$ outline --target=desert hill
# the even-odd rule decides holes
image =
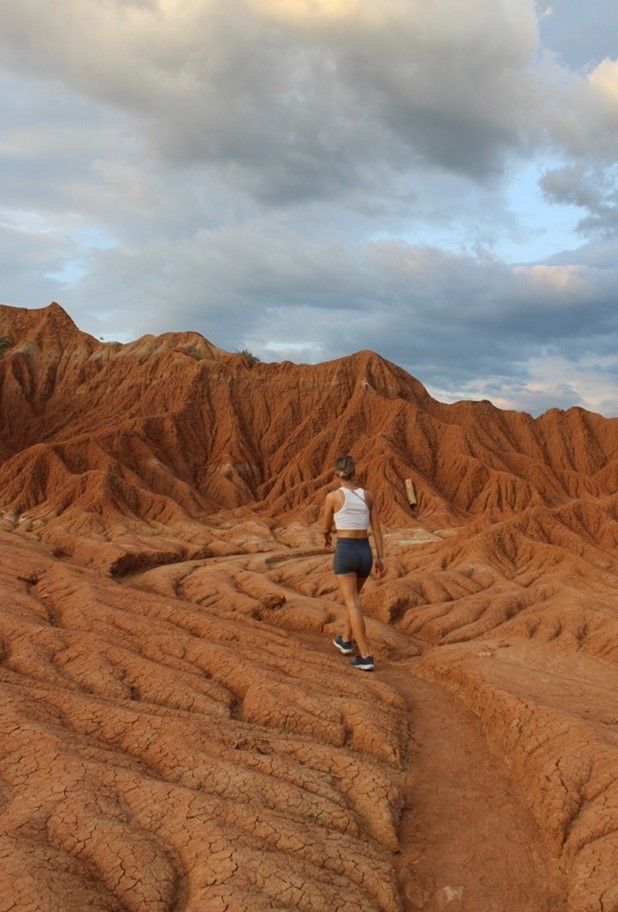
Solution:
[[[218,349],[197,333],[170,333],[125,344],[102,342],[80,331],[58,304],[36,311],[0,306],[0,543],[0,911],[5,912],[179,912],[442,912],[618,912],[618,422],[577,408],[549,411],[537,419],[483,402],[438,403],[404,370],[369,351],[315,366],[258,363]],[[329,643],[341,626],[342,609],[317,519],[335,455],[354,453],[365,486],[375,491],[387,531],[387,577],[367,584],[363,596],[377,672],[359,677]],[[402,482],[414,478],[420,505],[411,513]]]
[[[382,514],[390,524],[410,524],[402,480],[409,475],[414,478],[424,519],[433,524],[474,516],[503,515],[538,506],[554,508],[581,497],[597,498],[618,489],[618,423],[578,408],[549,411],[536,420],[526,414],[500,411],[488,402],[445,404],[434,401],[420,383],[397,366],[369,351],[319,365],[250,364],[244,357],[220,351],[196,333],[146,336],[131,344],[103,343],[80,331],[58,304],[36,312],[0,307],[0,335],[10,343],[0,362],[3,461],[0,474],[3,508],[35,521],[65,514],[64,526],[85,533],[84,513],[98,518],[90,524],[93,532],[109,526],[117,531],[129,516],[147,523],[199,522],[217,511],[247,506],[271,517],[314,519],[338,453],[353,452],[368,487],[377,493]]]

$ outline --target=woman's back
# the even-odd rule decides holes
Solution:
[[[336,530],[364,530],[368,528],[370,517],[370,511],[365,496],[364,488],[357,488],[354,490],[341,486],[338,491],[344,495],[344,502],[342,507],[338,510],[334,512],[334,519]]]

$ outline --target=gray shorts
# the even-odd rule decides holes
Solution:
[[[368,538],[338,538],[333,559],[333,571],[337,575],[355,572],[359,578],[364,579],[369,576],[373,562],[373,557]]]

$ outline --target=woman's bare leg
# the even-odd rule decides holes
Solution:
[[[360,605],[358,581],[357,574],[353,572],[345,574],[338,574],[337,579],[341,593],[347,609],[348,617],[348,623],[351,633],[347,635],[347,626],[346,631],[347,637],[353,635],[362,656],[369,656],[369,649],[366,637],[365,625]]]
[[[344,635],[343,637],[344,641],[349,642],[352,640],[352,630],[349,616],[349,612],[346,610],[345,626]],[[359,577],[356,574],[357,586],[357,592],[359,595],[368,577]]]

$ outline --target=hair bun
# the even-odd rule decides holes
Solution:
[[[335,462],[335,470],[337,475],[345,479],[349,479],[354,475],[356,467],[353,457],[350,455],[345,455],[337,458]]]

